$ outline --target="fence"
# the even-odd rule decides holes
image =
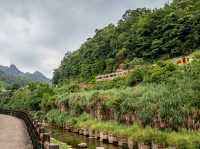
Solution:
[[[0,109],[0,113],[2,114],[9,115],[22,119],[25,123],[27,127],[28,132],[32,142],[33,148],[34,149],[42,149],[42,146],[40,142],[40,138],[39,134],[36,129],[33,123],[33,122],[29,116],[26,112],[18,111],[10,110]]]

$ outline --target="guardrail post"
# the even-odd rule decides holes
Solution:
[[[45,128],[44,127],[40,127],[39,130],[39,135],[41,133],[45,133]]]
[[[40,139],[36,130],[38,124],[36,123],[35,122],[33,126],[33,122],[32,120],[26,112],[20,111],[10,110],[4,109],[0,109],[0,113],[7,115],[9,115],[15,117],[16,117],[23,120],[27,127],[27,130],[29,134],[31,141],[32,141],[33,149],[41,149]],[[43,129],[39,130],[43,132],[44,131]]]
[[[59,149],[59,145],[51,144],[50,143],[50,135],[49,133],[45,133],[45,129],[39,121],[33,121],[26,112],[21,111],[9,110],[4,109],[0,109],[0,113],[7,115],[9,115],[20,118],[21,119],[24,121],[27,127],[27,129],[31,138],[32,143],[33,147],[33,149]]]
[[[49,149],[50,143],[50,134],[48,133],[42,133],[41,135],[40,133],[42,143],[44,148],[45,149]]]

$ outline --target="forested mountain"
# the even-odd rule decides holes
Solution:
[[[12,65],[9,66],[11,67],[4,66],[0,66],[0,81],[2,81],[6,83],[7,84],[15,84],[24,85],[30,82],[34,81],[45,82],[49,82],[50,80],[41,73],[37,71],[33,73],[25,73],[20,71],[16,66],[12,64]]]
[[[133,62],[138,60],[138,58],[146,61],[152,61],[159,58],[170,58],[190,53],[200,47],[200,0],[174,0],[171,4],[166,4],[163,8],[151,10],[145,8],[133,10],[127,10],[122,19],[118,21],[117,25],[111,24],[102,29],[96,29],[94,37],[90,38],[76,51],[71,53],[67,52],[59,68],[55,70],[53,82],[57,84],[60,80],[78,78],[87,79],[92,79],[95,75],[103,73],[108,73],[113,71],[122,63],[126,64],[127,68]]]

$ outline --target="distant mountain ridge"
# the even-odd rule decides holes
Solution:
[[[33,72],[35,73],[26,72],[26,73],[19,70],[16,65],[13,64],[8,67],[9,66],[1,66],[0,64],[0,80],[6,82],[8,84],[15,84],[15,83],[17,84],[24,85],[30,82],[44,82],[48,83],[50,82],[50,78],[49,80],[45,75],[38,71]]]

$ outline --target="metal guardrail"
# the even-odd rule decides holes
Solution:
[[[42,146],[40,142],[40,137],[36,129],[33,124],[33,122],[29,115],[25,112],[20,111],[10,110],[0,109],[0,114],[10,115],[21,119],[25,122],[28,132],[32,142],[33,148],[34,149],[42,149]]]

